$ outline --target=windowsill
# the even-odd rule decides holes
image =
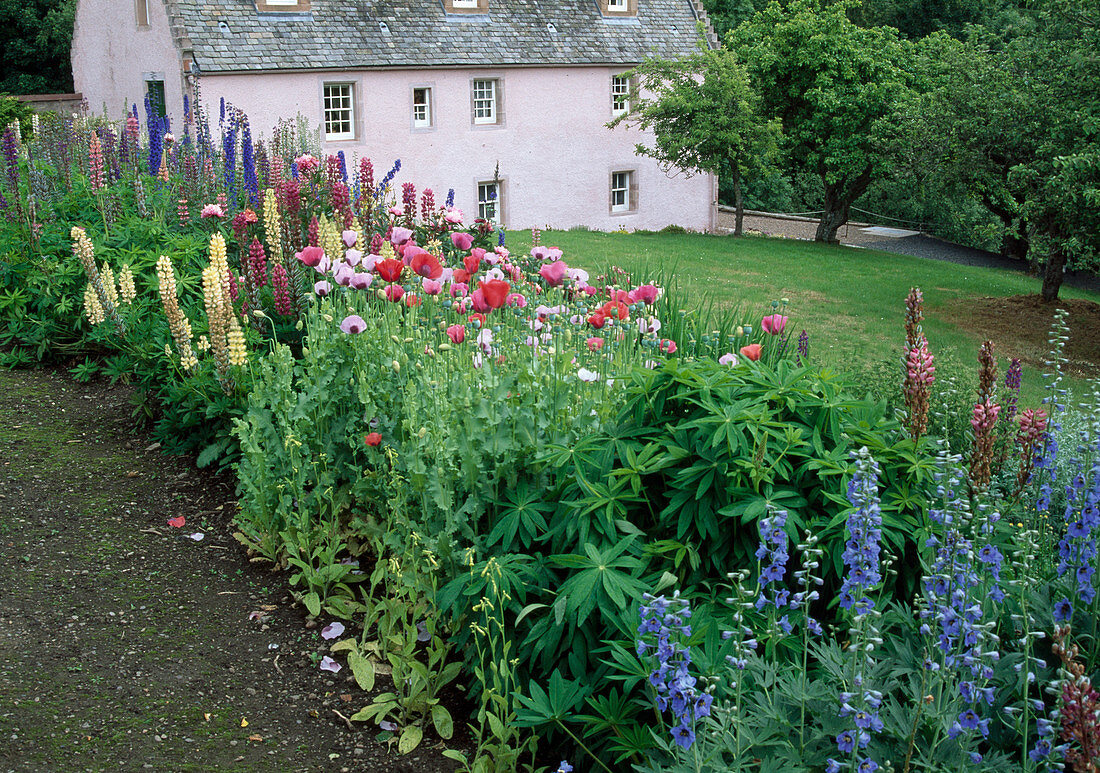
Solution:
[[[425,125],[421,126],[413,125],[410,131],[413,133],[430,133],[435,131],[436,127],[433,125]]]
[[[632,209],[630,210],[612,211],[608,214],[613,217],[620,217],[634,215],[638,214],[636,209]]]
[[[444,22],[472,22],[491,23],[491,18],[489,13],[478,10],[469,12],[455,11],[444,11]]]
[[[334,137],[336,138],[325,137],[322,142],[329,143],[353,143],[357,141],[357,137]]]
[[[482,130],[492,130],[504,128],[505,124],[501,122],[497,123],[474,123],[470,125],[470,129],[479,131]]]

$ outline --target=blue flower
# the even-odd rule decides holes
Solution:
[[[1071,619],[1073,612],[1073,606],[1068,598],[1064,597],[1054,604],[1053,615],[1055,621],[1060,623],[1065,622]]]
[[[687,749],[691,747],[695,740],[695,732],[686,724],[681,724],[671,731],[675,743],[683,749]]]

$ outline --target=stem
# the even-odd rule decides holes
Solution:
[[[571,739],[576,743],[602,768],[609,773],[614,772],[597,756],[559,719],[555,719],[555,723],[570,736]]]
[[[916,714],[915,714],[908,742],[903,773],[909,773],[911,768],[911,759],[915,744],[915,739],[918,727],[919,720],[923,711],[924,702],[923,699],[925,686],[927,678],[927,670],[922,668],[922,676],[921,687],[918,696],[918,704]]]

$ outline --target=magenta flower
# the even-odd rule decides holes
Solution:
[[[651,305],[658,299],[659,292],[658,288],[651,284],[646,284],[640,286],[633,291],[635,299],[642,301],[647,305]]]
[[[527,299],[524,295],[517,293],[511,293],[507,295],[506,300],[507,305],[512,307],[525,308],[527,305]]]
[[[349,315],[340,323],[340,329],[347,334],[357,334],[363,332],[366,328],[366,323],[364,319],[357,315]]]
[[[462,212],[455,208],[450,208],[445,212],[444,217],[445,222],[452,224],[462,224],[464,216]]]
[[[464,251],[469,249],[472,245],[472,238],[469,234],[462,232],[455,232],[451,234],[451,239],[455,247]]]
[[[461,344],[465,340],[466,328],[462,325],[456,324],[446,328],[446,333],[452,342],[456,344]]]
[[[299,252],[295,254],[295,257],[304,264],[311,267],[316,267],[321,264],[322,260],[325,256],[323,250],[319,247],[311,246],[307,246]]]
[[[761,321],[761,326],[764,331],[772,335],[778,335],[782,333],[789,318],[778,313],[763,317]]]

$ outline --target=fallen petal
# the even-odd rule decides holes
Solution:
[[[196,532],[187,536],[192,540],[197,542],[203,540],[205,535],[201,532]]]
[[[345,627],[341,622],[333,622],[323,628],[321,632],[322,637],[327,640],[335,638],[344,633]]]
[[[180,528],[184,526],[186,522],[185,516],[177,516],[179,517],[171,518],[167,519],[167,524],[174,528]]]
[[[379,727],[383,730],[392,732],[397,730],[398,728],[397,724],[389,721],[384,720],[379,723]]]
[[[325,655],[320,662],[320,669],[334,673],[338,673],[342,668],[341,664],[329,656]]]

